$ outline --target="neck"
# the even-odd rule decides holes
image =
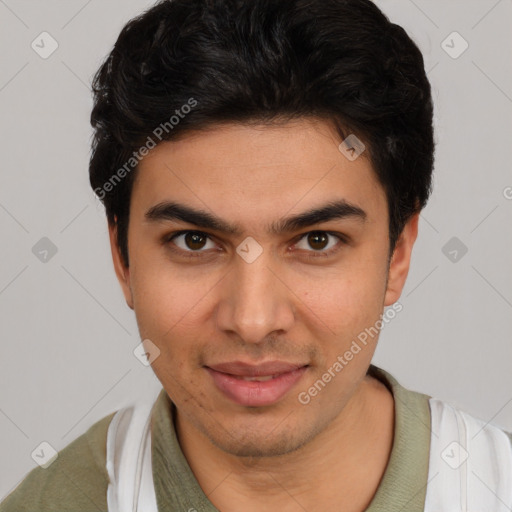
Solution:
[[[375,494],[387,466],[393,442],[394,424],[394,403],[392,395],[386,386],[367,374],[341,414],[305,446],[283,456],[251,458],[234,456],[219,449],[189,423],[185,423],[181,415],[177,415],[176,428],[181,448],[200,486],[216,508],[225,512],[244,510],[244,512],[268,511],[291,512],[309,510],[338,510],[341,502],[345,512],[361,512],[365,510]]]

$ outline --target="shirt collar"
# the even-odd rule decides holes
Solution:
[[[397,512],[423,512],[427,488],[430,450],[431,426],[430,409],[428,401],[430,396],[406,389],[389,373],[374,365],[370,365],[368,373],[384,383],[393,394],[395,409],[395,421],[393,445],[388,465],[377,490],[366,512],[379,512],[383,510],[393,510]]]

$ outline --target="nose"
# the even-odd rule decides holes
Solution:
[[[283,282],[271,261],[263,254],[255,261],[249,264],[240,257],[234,264],[234,268],[229,272],[224,281],[222,296],[217,309],[217,327],[225,332],[235,333],[247,343],[258,343],[264,341],[266,337],[273,333],[282,334],[290,330],[295,321],[295,309],[293,305],[293,293]]]

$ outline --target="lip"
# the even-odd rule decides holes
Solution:
[[[307,371],[308,365],[297,364],[278,361],[271,361],[255,365],[234,361],[204,367],[211,376],[216,387],[229,399],[240,405],[254,407],[271,405],[277,402],[292,389]],[[264,381],[251,381],[243,380],[242,376],[250,378],[268,376],[273,375],[272,379]]]
[[[287,373],[307,365],[299,363],[291,363],[280,361],[269,361],[262,363],[256,365],[239,361],[233,361],[213,365],[209,365],[206,367],[219,372],[239,376],[250,377],[254,377]]]

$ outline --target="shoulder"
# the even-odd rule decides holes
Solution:
[[[10,493],[0,505],[0,512],[53,512],[57,509],[61,512],[96,511],[94,512],[107,511],[106,493],[109,480],[106,468],[106,443],[108,427],[115,413],[112,413],[94,424],[82,435],[58,452],[58,457],[47,468],[37,467],[27,474],[23,481]]]
[[[499,489],[504,485],[509,488],[512,478],[512,435],[497,425],[471,414],[454,404],[437,399],[429,399],[432,416],[432,430],[430,463],[436,469],[441,465],[445,471],[448,465],[453,478],[455,468],[465,473],[464,479],[471,478],[475,475],[484,474],[488,475],[488,485],[495,489]],[[512,490],[509,497],[512,507]],[[446,482],[449,476],[447,475],[442,479]],[[467,485],[477,484],[473,482]]]
[[[504,431],[505,435],[507,435],[510,441],[512,447],[512,432],[510,432]]]
[[[425,506],[425,510],[440,510],[439,503],[450,503],[450,510],[504,510],[503,505],[512,511],[512,436],[502,428],[467,412],[453,403],[433,398],[429,400],[432,414],[432,430],[429,475]]]
[[[444,426],[460,429],[463,427],[470,430],[476,430],[475,435],[482,433],[488,435],[493,434],[499,436],[507,444],[512,442],[512,433],[506,431],[497,425],[485,420],[478,416],[472,414],[465,410],[457,404],[450,401],[429,397],[429,404],[431,412],[432,422]],[[469,430],[465,433],[469,434]]]

